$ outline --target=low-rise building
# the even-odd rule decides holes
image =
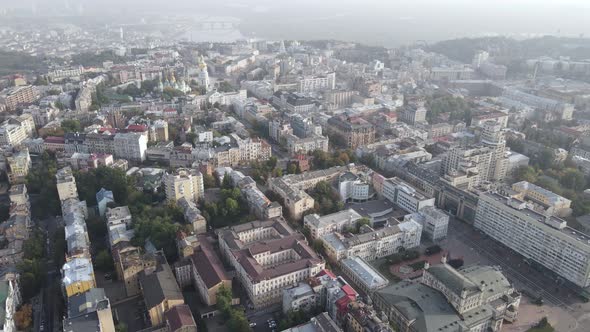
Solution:
[[[176,306],[184,304],[184,299],[170,267],[164,258],[158,265],[155,271],[148,273],[143,272],[140,278],[140,287],[146,307],[151,326],[158,326],[164,323],[165,320],[164,313]]]
[[[349,277],[358,288],[366,293],[371,293],[379,289],[386,287],[389,283],[388,279],[385,277],[374,268],[370,266],[367,262],[360,258],[355,256],[354,256],[343,259],[340,263],[343,273]]]
[[[72,259],[64,264],[62,268],[62,285],[66,298],[79,294],[84,293],[91,289],[96,287],[96,285],[92,263],[90,258],[80,257]]]
[[[221,261],[217,255],[209,239],[204,236],[199,236],[199,241],[200,245],[198,249],[190,259],[192,271],[192,282],[198,293],[202,301],[207,305],[215,305],[217,302],[217,294],[220,288],[232,289],[232,279],[226,271]]]
[[[348,209],[320,217],[318,214],[309,214],[305,216],[303,222],[305,228],[309,229],[312,238],[316,239],[320,238],[326,234],[336,232],[342,232],[349,228],[355,227],[356,222],[363,218],[362,216],[352,209]]]
[[[571,200],[556,194],[546,189],[526,181],[523,181],[512,184],[512,189],[522,195],[513,196],[523,200],[530,200],[534,203],[542,205],[545,209],[551,209],[553,214],[560,217],[565,217],[571,214]]]
[[[63,321],[63,332],[102,331],[100,332],[115,331],[115,325],[113,319],[110,302],[102,288],[93,288],[84,293],[78,294],[68,298],[66,316]]]

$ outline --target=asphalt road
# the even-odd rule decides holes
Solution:
[[[61,330],[61,322],[55,320],[57,306],[59,299],[62,295],[58,283],[60,276],[59,272],[55,267],[53,260],[53,238],[57,228],[61,223],[61,218],[55,218],[52,217],[39,221],[38,224],[46,233],[47,237],[46,247],[47,255],[47,274],[44,282],[44,286],[41,291],[43,295],[43,300],[40,307],[41,313],[41,322],[44,328],[43,331],[48,331],[52,332]]]

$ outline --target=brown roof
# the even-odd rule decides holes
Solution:
[[[196,251],[191,258],[192,263],[205,284],[210,289],[225,280],[229,280],[231,279],[227,274],[220,260],[212,247],[206,240],[200,243],[200,250]]]
[[[180,330],[181,328],[194,327],[196,332],[196,323],[190,309],[188,305],[184,304],[173,307],[164,314],[168,325],[172,332]]]
[[[300,233],[294,231],[283,218],[277,218],[266,221],[257,221],[226,228],[219,231],[219,240],[225,242],[238,262],[244,269],[252,280],[256,282],[267,279],[271,279],[281,275],[287,274],[323,262],[321,258],[308,246],[304,236]],[[299,255],[300,259],[275,266],[267,269],[256,261],[254,256],[264,252],[269,252],[273,253],[291,249]],[[249,243],[242,242],[239,237],[239,233],[246,232],[258,228],[273,228],[276,232],[272,235],[262,240]]]
[[[283,275],[291,273],[321,262],[321,258],[306,244],[303,235],[299,234],[294,234],[287,237],[264,242],[259,242],[248,248],[233,252],[237,260],[246,271],[252,280],[257,281],[274,278]],[[272,269],[266,269],[258,263],[253,256],[266,251],[276,252],[288,249],[295,250],[302,259],[272,267]]]

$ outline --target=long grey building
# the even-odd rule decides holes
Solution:
[[[568,227],[566,221],[556,217],[546,211],[540,212],[534,208],[531,204],[510,196],[504,196],[497,193],[489,192],[480,195],[478,203],[474,226],[493,238],[527,258],[547,268],[563,278],[581,287],[586,287],[590,285],[590,236]]]

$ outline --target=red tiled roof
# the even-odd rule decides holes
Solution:
[[[357,294],[357,292],[349,285],[344,285],[342,288],[343,292],[350,298],[352,299],[356,298]]]
[[[320,277],[324,275],[327,275],[331,277],[332,278],[336,278],[336,275],[331,271],[327,269],[322,269],[316,276],[316,277]]]
[[[45,138],[44,142],[47,143],[61,144],[65,144],[65,138],[63,137],[53,136],[49,136]]]
[[[128,125],[126,129],[133,132],[143,132],[147,130],[147,126],[145,125],[137,125],[133,124],[135,125]]]

